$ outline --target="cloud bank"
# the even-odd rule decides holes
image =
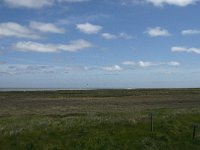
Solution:
[[[146,0],[146,2],[151,3],[155,6],[157,7],[161,7],[165,5],[173,5],[183,7],[193,4],[195,4],[195,3],[199,1],[197,0]]]
[[[176,67],[180,66],[180,63],[175,61],[165,62],[156,62],[142,61],[135,62],[133,61],[125,61],[121,64],[135,67],[142,68],[146,68],[156,66],[167,66],[165,65],[169,66],[173,66]]]
[[[196,35],[200,34],[200,30],[194,29],[186,29],[188,30],[184,30],[180,33],[183,35]]]
[[[184,7],[195,4],[200,1],[198,0],[121,0],[121,5],[129,6],[130,4],[134,5],[138,5],[151,4],[156,7],[165,7],[163,6],[168,5],[180,7]]]
[[[184,52],[191,53],[200,54],[200,48],[193,48],[195,47],[191,48],[183,47],[179,46],[175,46],[171,48],[171,51],[174,52]]]
[[[72,41],[68,44],[45,44],[34,42],[29,41],[27,42],[19,42],[13,45],[13,49],[20,51],[27,52],[37,52],[46,53],[55,52],[64,51],[71,52],[75,52],[88,48],[92,47],[92,44],[86,40],[80,39],[81,40]]]
[[[61,2],[70,3],[76,3],[85,2],[89,0],[36,0],[38,1],[34,0],[3,0],[5,4],[11,7],[17,7],[15,8],[22,7],[26,8],[37,9],[42,8],[47,6],[51,6],[57,3],[63,3]]]

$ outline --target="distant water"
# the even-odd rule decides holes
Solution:
[[[52,91],[67,90],[96,90],[94,89],[84,88],[86,89],[82,88],[78,89],[79,88],[75,89],[77,88],[72,89],[74,88],[67,89],[69,88],[0,88],[0,92],[7,91]]]
[[[137,88],[115,88],[111,87],[99,88],[91,88],[87,87],[89,88],[0,88],[0,92],[9,91],[53,91],[68,90],[94,90],[109,89],[124,89],[128,90],[139,89]]]

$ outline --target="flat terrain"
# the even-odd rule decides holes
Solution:
[[[154,150],[158,149],[163,150],[172,149],[200,149],[200,129],[197,128],[195,140],[192,140],[192,123],[200,124],[200,89],[140,89],[136,90],[102,90],[80,91],[50,91],[0,92],[0,150],[25,149],[34,149],[38,150],[43,149],[53,150],[70,149],[100,149],[104,150],[129,149],[150,149]],[[153,134],[150,130],[150,120],[149,113],[153,113],[154,129]]]

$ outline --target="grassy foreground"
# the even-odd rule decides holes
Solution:
[[[140,149],[145,150],[187,150],[189,149],[196,150],[200,149],[200,129],[197,128],[197,134],[195,140],[192,140],[192,134],[193,130],[192,125],[194,123],[200,124],[200,89],[175,89],[161,90],[107,90],[85,91],[69,91],[35,92],[0,92],[0,149],[3,150],[53,150],[80,150],[84,149],[99,150],[136,150]],[[150,132],[150,118],[148,114],[153,111],[154,128],[154,132]]]

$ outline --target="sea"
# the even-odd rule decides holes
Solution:
[[[97,89],[82,88],[0,88],[0,92],[13,91],[54,91],[69,90],[95,90]]]

